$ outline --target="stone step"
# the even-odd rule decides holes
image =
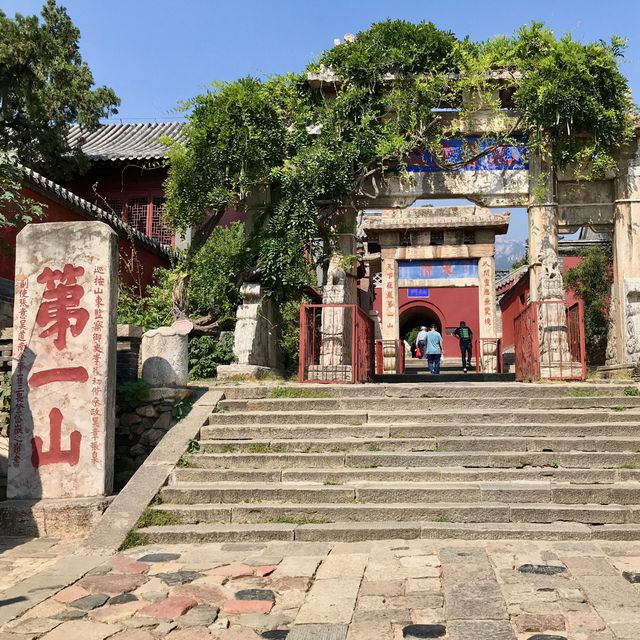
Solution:
[[[401,467],[408,468],[431,467],[505,468],[538,467],[597,469],[640,469],[640,453],[614,452],[599,453],[595,452],[495,452],[491,453],[461,452],[456,453],[442,452],[388,452],[342,453],[244,453],[212,454],[201,453],[184,456],[187,463],[202,468],[236,469],[330,468],[353,467],[368,469],[378,467]]]
[[[475,410],[471,408],[466,412],[452,411],[433,411],[423,412],[419,411],[383,412],[372,411],[368,412],[368,424],[387,423],[410,423],[414,424],[459,423],[462,417],[474,423],[535,423],[539,424],[554,423],[581,425],[587,423],[600,423],[613,422],[617,423],[630,422],[640,425],[640,411],[633,409],[618,411],[598,410],[594,409],[587,411],[564,410],[542,411],[538,410],[490,411]],[[287,415],[292,416],[297,414],[289,413],[269,412],[261,415],[267,416]],[[267,420],[267,422],[277,422],[277,420]],[[325,417],[332,415],[324,413]],[[256,412],[256,417],[261,414]]]
[[[236,400],[224,400],[219,404],[223,410],[231,412],[294,411],[308,410],[321,411],[361,410],[366,411],[404,411],[408,409],[430,410],[475,409],[490,409],[507,408],[546,410],[557,409],[579,409],[625,407],[640,407],[640,397],[626,396],[550,397],[546,398],[478,397],[472,395],[468,397],[452,398],[434,398],[430,397],[420,398],[410,401],[406,398],[378,397],[294,398],[279,398]]]
[[[637,383],[631,381],[620,383],[614,382],[592,383],[560,383],[528,384],[503,382],[495,383],[473,384],[462,381],[449,384],[435,384],[425,385],[417,382],[402,384],[339,384],[335,385],[317,384],[291,385],[276,384],[220,386],[216,388],[223,392],[226,399],[263,399],[272,397],[276,393],[282,400],[283,386],[286,393],[320,397],[351,398],[361,397],[428,398],[467,398],[471,396],[478,398],[502,398],[507,397],[519,399],[525,398],[564,397],[624,396],[627,388],[638,388]]]
[[[451,538],[471,540],[496,539],[565,540],[637,540],[640,536],[640,525],[610,525],[592,526],[584,524],[563,522],[550,524],[510,523],[382,522],[365,523],[343,523],[298,525],[290,524],[211,524],[155,526],[139,530],[145,542],[151,544],[258,541],[281,540],[320,541],[343,541],[347,542],[382,539]]]
[[[154,506],[153,510],[170,516],[176,523],[185,524],[212,523],[275,523],[312,524],[336,522],[416,521],[479,523],[486,522],[548,523],[559,522],[575,522],[589,524],[640,524],[640,505],[551,505],[547,503],[520,503],[508,504],[488,502],[484,503],[444,502],[433,504],[409,503],[379,504],[342,504],[322,503],[307,505],[288,503],[263,502],[258,504],[189,504],[185,505],[165,504]]]
[[[586,424],[546,423],[541,424],[531,423],[520,424],[474,423],[466,421],[459,422],[426,424],[394,423],[350,425],[318,424],[274,424],[208,425],[202,427],[200,436],[202,440],[224,439],[228,440],[267,439],[302,439],[355,437],[360,438],[419,438],[443,436],[486,436],[519,437],[640,437],[640,426],[632,422],[615,423],[611,422]]]
[[[367,422],[367,414],[361,411],[327,412],[323,411],[295,412],[275,412],[268,411],[264,412],[254,412],[250,416],[245,413],[234,413],[222,412],[212,413],[207,422],[212,425],[265,424],[329,424],[360,425]]]
[[[476,483],[466,482],[443,483],[427,482],[390,482],[382,483],[358,481],[335,486],[312,483],[245,483],[221,482],[214,485],[207,483],[182,483],[164,487],[161,491],[162,502],[176,504],[221,503],[255,503],[261,501],[298,503],[305,504],[326,503],[416,503],[471,502],[582,504],[607,504],[630,505],[640,503],[640,482],[618,482],[608,485],[562,483],[545,481],[489,482]]]
[[[342,411],[338,412],[320,411],[258,411],[247,413],[216,412],[207,419],[209,425],[235,425],[258,424],[274,425],[289,424],[348,424],[346,425],[401,423],[424,424],[437,424],[459,423],[463,418],[475,423],[536,423],[540,424],[553,423],[576,425],[588,423],[607,423],[607,422],[640,424],[640,411],[634,408],[617,411],[611,411],[604,409],[594,409],[581,411],[556,409],[548,411],[534,410],[495,411],[470,409],[466,411],[419,411],[413,410],[397,411]]]
[[[501,437],[495,436],[479,437],[459,436],[404,439],[400,438],[371,438],[361,437],[339,438],[299,439],[212,440],[204,439],[199,442],[203,453],[251,452],[256,453],[299,452],[306,453],[370,451],[418,452],[434,451],[447,452],[461,451],[496,452],[569,452],[573,451],[596,452],[640,452],[640,438],[623,438],[617,437],[607,438],[543,438]]]
[[[448,468],[432,467],[402,469],[396,467],[367,469],[355,468],[328,468],[256,470],[244,469],[178,468],[171,475],[171,485],[183,482],[213,483],[224,482],[314,482],[318,484],[340,485],[355,481],[390,482],[399,481],[422,482],[465,482],[507,481],[553,479],[560,482],[570,482],[586,484],[610,484],[617,481],[640,480],[640,469],[569,469],[549,467],[532,467],[516,469],[469,468],[457,467]]]
[[[257,425],[247,424],[241,425],[214,425],[202,426],[200,434],[201,441],[220,439],[229,440],[244,440],[257,438],[263,440],[267,438],[284,439],[325,438],[333,439],[346,438],[388,438],[391,432],[388,425],[372,425],[360,424],[356,425],[312,424]]]
[[[433,375],[425,370],[420,370],[406,371],[402,374],[385,374],[373,376],[373,382],[380,384],[395,384],[418,383],[425,385],[434,385],[454,383],[473,383],[478,384],[502,382],[515,382],[515,374],[511,373],[477,373],[473,370],[463,374],[462,369],[458,368],[455,370],[443,371],[438,375]],[[576,364],[574,375],[578,378],[581,374],[581,370]]]

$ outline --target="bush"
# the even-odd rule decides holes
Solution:
[[[132,411],[136,409],[148,395],[150,385],[146,382],[140,379],[135,381],[123,383],[116,388],[116,403],[118,408],[125,411]]]
[[[234,337],[232,332],[223,332],[218,340],[210,336],[194,337],[189,342],[189,370],[190,378],[194,379],[211,378],[216,376],[218,366],[232,363],[235,358],[233,351],[233,347]]]
[[[612,277],[612,255],[610,246],[606,248],[600,247],[590,247],[580,252],[581,262],[575,267],[568,270],[565,277],[566,288],[574,291],[577,296],[583,300],[584,306],[584,319],[587,362],[592,365],[604,365],[608,330],[608,308]]]
[[[245,225],[236,221],[228,227],[216,227],[205,244],[193,258],[188,293],[190,315],[194,317],[211,315],[215,318],[235,317],[237,307],[240,302],[238,276],[246,270],[251,261],[245,238]]]
[[[142,297],[138,295],[125,285],[121,285],[118,298],[117,321],[123,324],[131,324],[140,326],[145,330],[171,325],[173,321],[172,310],[172,299],[173,287],[178,275],[176,270],[165,269],[159,268],[154,273],[154,284],[148,287]]]
[[[309,297],[303,296],[300,298],[289,300],[283,303],[281,307],[281,323],[280,327],[281,335],[281,347],[285,370],[291,373],[297,372],[299,361],[299,357],[300,323],[299,318],[301,305],[310,302]]]

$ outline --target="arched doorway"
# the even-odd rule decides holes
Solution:
[[[423,301],[414,301],[402,306],[399,310],[399,319],[400,339],[407,341],[413,350],[415,342],[415,338],[421,326],[425,326],[428,328],[434,323],[438,331],[442,334],[443,324],[443,317],[439,309],[430,303]]]

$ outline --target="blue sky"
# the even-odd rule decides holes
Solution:
[[[118,118],[125,122],[178,118],[173,111],[178,101],[192,98],[214,80],[229,80],[248,75],[266,75],[300,70],[324,49],[331,47],[334,38],[365,29],[373,22],[390,18],[432,21],[441,28],[451,30],[460,37],[468,35],[475,39],[484,39],[499,33],[511,33],[520,26],[533,20],[543,21],[557,33],[571,32],[579,40],[607,39],[613,33],[629,38],[629,47],[622,68],[629,79],[636,101],[640,101],[640,0],[610,0],[606,2],[591,0],[413,0],[320,0],[107,0],[62,0],[82,34],[81,52],[93,71],[96,83],[112,86],[123,101]],[[8,15],[39,13],[41,0],[1,0],[0,7]],[[525,227],[519,215],[512,232],[522,236]]]

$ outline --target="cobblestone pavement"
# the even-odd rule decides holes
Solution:
[[[55,539],[43,538],[36,539],[0,537],[0,594],[5,590],[13,586],[26,578],[30,577],[52,565],[60,556],[70,554],[78,546],[78,542],[61,542]]]
[[[173,640],[280,640],[393,640],[420,638],[458,640],[639,640],[640,632],[640,572],[640,543],[612,543],[497,541],[484,542],[412,540],[329,544],[310,543],[212,544],[139,547],[117,556],[1,628],[0,640],[104,640],[153,640],[158,637]],[[45,556],[55,546],[34,540],[31,548]],[[16,548],[0,555],[0,563],[6,563],[5,555],[17,552]],[[19,571],[19,561],[11,571]]]

